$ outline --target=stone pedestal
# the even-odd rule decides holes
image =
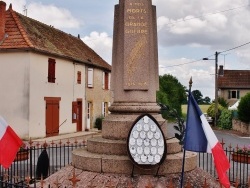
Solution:
[[[133,164],[128,156],[127,149],[127,138],[130,130],[133,123],[140,113],[134,111],[134,114],[128,113],[121,113],[111,114],[103,120],[103,125],[102,136],[98,137],[91,138],[87,140],[87,147],[82,149],[77,149],[72,152],[72,162],[75,167],[86,171],[90,171],[102,173],[132,174]],[[178,140],[174,138],[170,139],[166,139],[167,147],[167,155],[164,162],[160,167],[158,173],[160,175],[165,175],[173,173],[177,173],[181,172],[182,168],[182,164],[183,154],[181,151],[181,147]],[[190,152],[186,152],[185,171],[190,171],[196,168],[197,164],[197,157],[196,153]],[[138,167],[134,166],[134,174],[148,174],[155,175],[158,169],[158,165],[154,168],[150,169],[142,169]],[[157,113],[151,113],[161,126],[161,128],[166,137],[167,123],[163,118],[162,120],[161,114]]]
[[[117,140],[105,139],[101,137],[96,137],[94,138],[88,139],[87,148],[77,149],[72,152],[72,162],[75,167],[83,170],[88,171],[104,173],[132,174],[133,165],[127,154],[126,145],[126,140]],[[165,175],[173,173],[177,173],[181,172],[182,166],[182,161],[183,155],[182,151],[177,139],[171,139],[167,141],[167,150],[168,150],[166,158],[162,165],[159,167],[158,175]],[[196,168],[197,158],[196,153],[190,152],[186,152],[185,171],[190,171]],[[152,169],[142,169],[135,166],[134,174],[147,174],[156,175],[158,168],[158,166]]]

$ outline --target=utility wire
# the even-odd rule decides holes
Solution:
[[[194,63],[202,60],[205,58],[200,58],[202,59],[195,60],[190,62],[178,64],[176,65],[164,66],[165,68],[170,67],[175,67],[184,65]],[[250,40],[249,42],[247,42],[241,45],[231,48],[230,49],[219,52],[219,54],[233,50],[247,45],[250,44]],[[207,56],[207,58],[214,56],[214,53],[213,55]]]
[[[201,59],[197,60],[195,60],[190,62],[178,64],[176,65],[164,66],[165,68],[168,67],[175,67],[184,65],[193,63],[203,60]]]
[[[244,46],[250,44],[250,42],[246,42],[248,43],[245,43],[241,45],[237,46],[227,50],[220,52],[221,53],[227,52],[233,50]]]

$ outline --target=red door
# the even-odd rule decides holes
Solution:
[[[48,98],[44,99],[46,100],[46,137],[53,136],[55,136],[59,134],[59,102],[58,98],[56,98],[50,97],[52,98]]]
[[[77,132],[82,131],[82,101],[77,101]]]

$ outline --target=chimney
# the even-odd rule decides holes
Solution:
[[[224,74],[224,72],[223,65],[220,65],[219,68],[219,76],[223,76]]]
[[[4,38],[5,32],[5,28],[6,16],[5,18],[6,10],[6,3],[2,1],[0,1],[0,41]]]

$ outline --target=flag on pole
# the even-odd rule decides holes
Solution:
[[[0,117],[0,164],[5,168],[9,168],[9,167],[14,160],[17,152],[22,144],[22,141],[13,130],[1,116]]]
[[[191,92],[189,91],[188,109],[187,114],[186,130],[185,134],[184,143],[184,149],[190,151],[201,152],[212,153],[215,165],[216,170],[219,178],[220,183],[226,188],[230,187],[230,183],[227,175],[226,172],[230,167],[230,164],[222,147],[215,134],[211,128],[204,115],[200,109],[193,96]]]

